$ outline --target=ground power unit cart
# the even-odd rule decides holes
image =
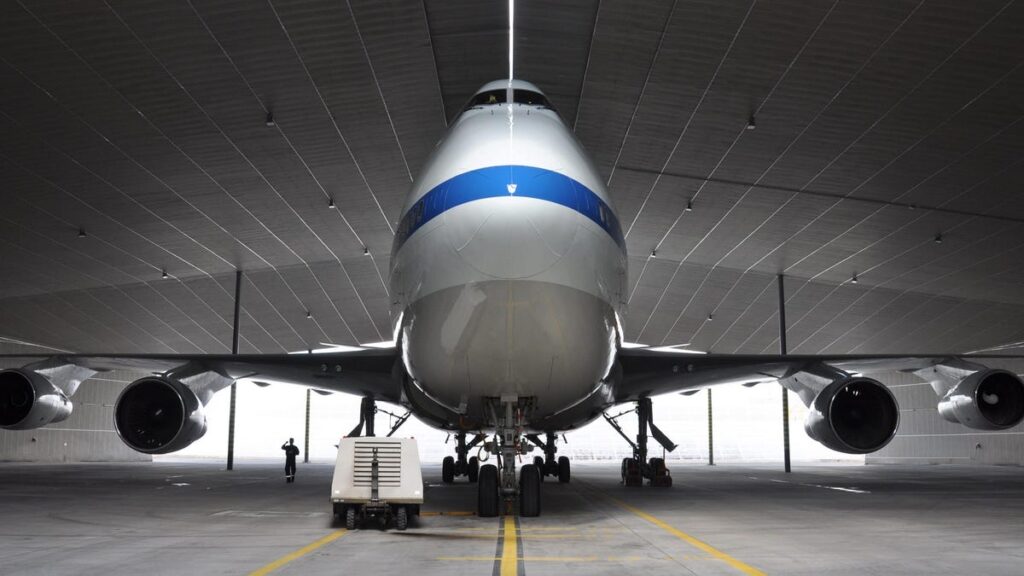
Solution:
[[[410,516],[418,515],[423,500],[424,488],[416,440],[411,438],[350,437],[340,440],[333,479],[331,498],[334,514],[344,521],[346,528],[354,529],[370,518],[375,518],[381,528],[385,528],[392,520],[397,530],[406,530]]]

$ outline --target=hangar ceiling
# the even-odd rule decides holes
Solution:
[[[776,351],[776,274],[786,274],[791,352],[961,352],[1024,339],[1024,3],[1011,1],[933,2],[897,0],[519,1],[517,12],[517,75],[544,89],[606,176],[626,232],[630,258],[629,339],[727,352]],[[403,194],[451,119],[475,87],[506,74],[506,3],[473,1],[16,0],[0,5],[0,335],[74,351],[225,352],[230,345],[234,270],[245,270],[241,351],[267,353],[304,349],[324,341],[347,344],[388,339],[388,253]]]

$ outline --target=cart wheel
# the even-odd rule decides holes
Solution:
[[[469,459],[467,474],[469,483],[475,483],[478,481],[479,471],[480,464],[478,458],[474,456]]]
[[[345,523],[346,529],[350,530],[354,530],[356,527],[356,510],[352,507],[348,507],[345,513]]]
[[[403,531],[407,529],[408,523],[408,515],[407,510],[405,506],[401,506],[397,508],[396,519],[396,527],[399,531]]]

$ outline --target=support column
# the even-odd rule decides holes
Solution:
[[[311,389],[307,388],[306,391],[306,402],[305,425],[304,459],[304,463],[309,463],[309,448],[310,430],[311,396]]]
[[[784,454],[784,469],[786,473],[791,473],[791,468],[789,428],[789,414],[788,391],[785,387],[781,387],[782,391],[783,434]],[[779,310],[780,352],[783,356],[788,354],[786,336],[785,296],[784,285],[784,275],[778,274]]]
[[[714,466],[713,435],[713,414],[712,393],[712,389],[708,387],[707,392],[708,435],[708,443],[709,455],[708,462],[709,466]]]
[[[227,461],[226,470],[233,470],[234,454],[234,439],[236,404],[236,383],[232,382],[230,389],[229,423],[228,434]],[[232,343],[232,354],[236,355],[238,351],[240,308],[240,293],[242,278],[242,270],[236,270],[235,281],[233,330]]]

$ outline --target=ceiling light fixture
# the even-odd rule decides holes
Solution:
[[[165,269],[163,270],[162,271],[162,279],[166,279],[169,277],[166,271],[166,269]]]
[[[686,205],[685,212],[691,212],[693,209],[693,205],[692,200],[688,200]]]
[[[307,311],[306,314],[306,318],[308,319],[312,319],[312,315],[310,311]]]
[[[857,284],[858,282],[858,278],[857,273],[854,273],[851,279],[851,283],[853,284]]]
[[[276,124],[273,115],[272,111],[268,111],[266,115],[265,123],[267,127],[274,127]]]
[[[367,256],[370,254],[368,248],[369,247],[364,247],[363,255],[366,256]]]
[[[935,236],[934,241],[937,244],[941,244],[943,241],[943,237],[941,232]]]
[[[654,248],[651,252],[651,258],[656,258],[657,254],[657,250],[655,249]]]
[[[328,206],[328,207],[333,209],[334,208],[336,207],[333,197],[329,197]]]
[[[712,314],[708,314],[707,318],[707,322],[712,322],[714,318],[714,315]]]
[[[78,238],[85,238],[87,235],[84,229],[85,228],[80,228],[78,232]]]
[[[754,130],[756,127],[756,121],[755,117],[752,113],[748,120],[748,122],[746,126],[746,130]]]

